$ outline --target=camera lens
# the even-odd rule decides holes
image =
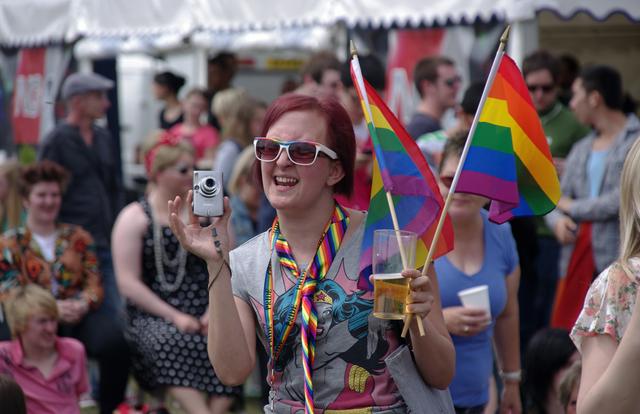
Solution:
[[[199,183],[199,193],[203,196],[208,198],[212,198],[218,193],[218,189],[216,180],[212,177],[204,177]]]

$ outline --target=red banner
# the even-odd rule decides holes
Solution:
[[[29,48],[20,50],[18,59],[13,101],[12,121],[16,144],[36,144],[39,140],[45,83],[45,66],[46,48]]]
[[[446,29],[430,29],[410,30],[395,30],[391,36],[390,46],[388,54],[387,75],[387,104],[400,120],[407,121],[413,110],[414,99],[413,72],[415,64],[424,57],[438,55],[442,52],[443,39],[446,33]]]

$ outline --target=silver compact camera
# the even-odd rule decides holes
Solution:
[[[193,213],[197,216],[215,217],[223,215],[223,187],[222,172],[218,171],[202,171],[200,170],[193,173]]]

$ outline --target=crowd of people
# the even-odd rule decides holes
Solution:
[[[519,218],[500,226],[489,221],[484,197],[455,193],[449,210],[455,238],[455,249],[435,261],[426,274],[405,269],[410,288],[408,309],[428,333],[424,337],[413,324],[409,340],[401,337],[402,324],[372,317],[373,295],[358,285],[358,267],[372,177],[372,143],[348,66],[329,52],[317,52],[302,68],[300,84],[283,86],[283,94],[268,105],[232,84],[238,65],[234,55],[225,51],[209,61],[209,86],[179,94],[186,78],[171,72],[158,73],[153,80],[154,95],[164,104],[156,126],[140,147],[139,162],[144,165],[148,187],[127,205],[116,146],[108,131],[96,123],[110,106],[106,94],[114,82],[94,73],[74,73],[64,81],[60,94],[67,106],[67,115],[40,144],[38,162],[24,166],[10,160],[0,167],[0,405],[31,413],[79,413],[79,400],[94,398],[101,414],[123,413],[144,402],[144,413],[169,413],[168,396],[188,414],[221,413],[243,409],[242,385],[256,369],[261,373],[265,413],[306,411],[403,413],[413,406],[433,403],[404,377],[415,378],[430,390],[448,390],[456,414],[631,412],[640,406],[640,373],[627,368],[639,362],[640,311],[636,311],[640,265],[640,124],[617,69],[605,65],[586,66],[569,78],[562,62],[576,62],[538,50],[523,60],[523,77],[545,133],[563,193],[556,209],[545,217]],[[485,85],[480,81],[461,91],[462,79],[452,58],[432,55],[417,62],[413,77],[420,101],[406,126],[435,175],[446,198]],[[192,173],[199,168],[222,171],[225,215],[213,219],[193,216]],[[360,58],[363,75],[383,96],[386,72],[381,61],[371,54]],[[457,292],[484,284],[489,288],[490,311],[463,306]],[[145,396],[126,391],[132,378]],[[87,358],[97,361],[97,375],[88,368]],[[444,114],[454,112],[456,121],[448,122]]]

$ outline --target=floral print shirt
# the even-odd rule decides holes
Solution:
[[[590,288],[585,299],[584,307],[575,324],[571,333],[571,337],[579,351],[584,337],[599,335],[609,335],[619,344],[626,330],[636,303],[638,286],[640,279],[640,258],[632,258],[629,262],[629,267],[634,277],[630,277],[617,262],[612,264],[599,275]]]
[[[2,301],[11,288],[29,283],[35,283],[52,292],[56,299],[73,299],[82,298],[86,300],[91,308],[96,309],[103,299],[103,288],[99,273],[95,247],[92,239],[88,232],[77,226],[68,224],[59,224],[56,229],[57,233],[54,252],[55,258],[51,263],[45,259],[37,242],[32,237],[32,233],[26,226],[6,232],[0,239],[0,301]]]

